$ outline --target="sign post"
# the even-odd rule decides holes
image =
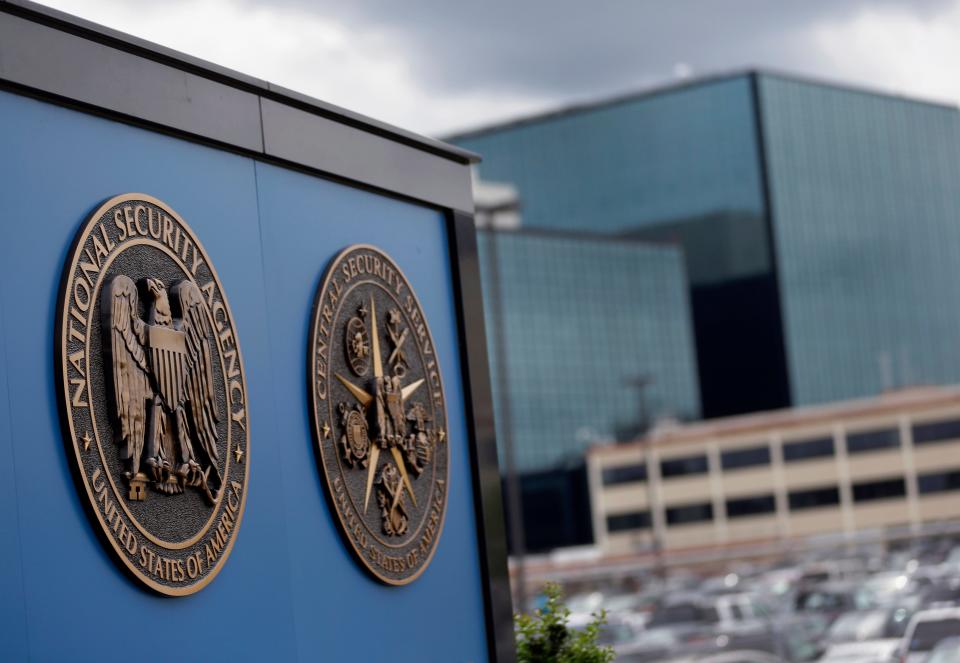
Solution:
[[[0,209],[5,237],[0,254],[7,278],[0,280],[0,590],[2,660],[250,660],[514,661],[512,617],[471,195],[471,154],[251,78],[21,0],[0,3]]]

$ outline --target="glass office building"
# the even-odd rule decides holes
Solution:
[[[590,239],[566,234],[488,231],[478,234],[498,439],[514,441],[516,468],[523,472],[581,463],[586,446],[597,441],[633,436],[651,420],[666,417],[688,420],[700,418],[696,366],[682,251],[678,246]],[[641,393],[636,381],[645,383]]]
[[[478,240],[495,411],[502,467],[507,467],[506,445],[511,442],[524,524],[525,548],[535,551],[592,541],[589,493],[584,463],[585,449],[601,440],[633,439],[657,418],[697,419],[700,413],[695,354],[683,252],[679,246],[667,243],[655,244],[544,230],[523,231],[481,230]]]
[[[712,417],[868,396],[903,385],[960,383],[960,283],[955,275],[960,263],[960,112],[955,108],[765,73],[747,73],[688,83],[677,87],[566,110],[453,137],[454,142],[482,154],[481,178],[514,183],[520,195],[524,226],[605,233],[611,236],[675,241],[685,248],[702,415]]]
[[[759,88],[766,147],[767,172],[793,401],[802,404],[873,395],[886,388],[915,384],[944,384],[960,382],[960,200],[960,113],[956,108],[761,75]]]
[[[481,179],[513,183],[520,194],[524,226],[605,233],[617,237],[675,241],[684,247],[689,283],[702,415],[711,417],[782,407],[790,402],[769,228],[756,108],[756,84],[750,76],[738,76],[577,108],[459,136],[452,140],[483,155],[479,170]],[[738,389],[730,390],[729,375],[738,377]]]

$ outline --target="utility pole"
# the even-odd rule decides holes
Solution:
[[[654,556],[654,573],[661,581],[665,576],[665,568],[663,562],[663,547],[656,521],[655,512],[659,510],[659,500],[652,479],[650,446],[651,442],[649,434],[651,427],[647,397],[647,389],[653,382],[653,378],[646,374],[642,373],[628,378],[624,382],[626,386],[636,389],[638,394],[637,423],[635,429],[635,437],[642,443],[644,462],[646,469],[646,478],[645,482],[647,493],[648,517],[651,536],[652,551]]]
[[[647,400],[647,389],[653,382],[653,378],[644,372],[624,379],[625,386],[636,389],[638,397],[636,423],[633,431],[631,437],[638,438],[645,435],[650,427],[649,414],[649,410]]]

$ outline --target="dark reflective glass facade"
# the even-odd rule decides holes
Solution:
[[[484,155],[477,169],[482,180],[513,183],[520,196],[524,227],[562,229],[653,241],[670,241],[682,247],[687,268],[702,415],[712,417],[787,406],[790,402],[764,194],[752,80],[746,76],[735,76],[540,117],[452,138],[454,142]],[[736,388],[730,388],[730,374],[738,375]]]
[[[669,242],[682,250],[689,329],[695,360],[692,378],[696,407],[685,409],[705,418],[874,396],[898,387],[960,383],[960,357],[955,341],[960,325],[960,185],[960,114],[957,109],[763,73],[752,73],[712,79],[548,114],[455,137],[451,141],[480,153],[479,179],[515,185],[525,229],[601,234],[615,241]],[[574,393],[573,388],[554,389],[569,376],[548,369],[518,382],[525,356],[508,353],[508,382],[520,394],[541,391],[510,428],[554,453],[517,451],[533,466],[583,449],[570,439],[572,401],[556,416],[567,432],[538,438],[533,428],[550,428],[548,399]],[[892,428],[849,432],[845,446],[851,456],[898,448],[907,442]],[[553,311],[555,325],[524,312],[528,327],[538,329],[538,348],[521,352],[544,359],[546,346],[567,347],[568,313]],[[836,453],[832,439],[786,440],[782,455],[788,463],[828,459]],[[960,438],[960,420],[917,424],[911,431],[916,446]],[[505,293],[516,286],[516,304],[541,312],[530,300],[534,287],[516,280],[537,278],[534,272],[520,268],[499,277]],[[835,489],[824,487],[790,493],[792,510],[837,504]],[[771,462],[759,446],[754,451],[720,457],[724,471]],[[640,420],[652,421],[663,409],[638,407],[636,393],[626,389],[614,399]],[[593,396],[595,422],[624,420],[619,406]],[[858,501],[877,499],[899,488],[893,483],[860,486]],[[505,325],[502,337],[529,332]],[[664,387],[658,372],[649,392]],[[635,288],[646,287],[635,267]],[[589,423],[582,437],[597,429]],[[585,410],[575,419],[589,420]]]
[[[960,354],[956,350],[957,331],[960,327],[960,281],[955,277],[960,259],[960,115],[955,108],[767,75],[760,76],[760,96],[777,265],[793,400],[799,405],[874,395],[893,387],[921,384],[944,384],[960,382]]]
[[[477,169],[484,180],[514,183],[522,198],[524,226],[616,233],[673,224],[685,219],[706,220],[724,215],[756,218],[764,215],[750,82],[742,76],[599,105],[579,111],[563,112],[453,138],[455,143],[484,155]],[[702,244],[703,251],[723,255],[723,279],[731,274],[748,275],[768,268],[768,257],[763,247],[747,232],[740,240],[718,245]],[[696,275],[697,281],[721,270],[715,267]]]
[[[483,154],[482,179],[515,183],[521,197],[525,225],[674,241],[683,246],[689,277],[702,413],[706,417],[872,396],[903,385],[960,383],[960,353],[954,351],[956,330],[960,328],[960,281],[954,278],[960,253],[960,115],[956,108],[761,73],[719,78],[543,116],[452,138],[455,142]]]
[[[671,416],[690,420],[700,416],[695,361],[682,254],[676,246],[588,239],[566,235],[484,231],[478,236],[498,439],[512,438],[518,470],[525,473],[581,460],[584,448],[598,440],[617,440],[622,430],[637,430],[638,394],[626,382],[641,375],[650,383],[643,394],[647,417]]]

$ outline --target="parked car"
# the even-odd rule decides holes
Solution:
[[[887,609],[887,619],[884,626],[883,637],[901,639],[904,635],[912,617],[924,604],[920,595],[913,595],[904,598],[896,605],[892,606]]]
[[[882,605],[889,605],[896,602],[902,595],[911,589],[911,579],[907,574],[898,572],[882,572],[873,575],[861,585],[866,597],[875,604]]]
[[[879,610],[854,611],[846,613],[838,617],[830,627],[826,635],[825,639],[828,644],[837,644],[849,642],[859,642],[878,639],[884,636],[884,628],[888,619],[887,610]]]
[[[660,628],[649,631],[639,633],[635,639],[630,642],[614,644],[614,649],[617,663],[651,663],[655,661],[662,661],[667,659],[678,651],[680,643],[675,633],[669,629]]]
[[[923,600],[925,604],[931,607],[946,607],[946,605],[957,605],[960,601],[960,578],[953,578],[942,579],[940,582],[931,585],[923,594]]]
[[[690,657],[685,659],[679,659],[684,663],[721,663],[782,663],[781,659],[766,652],[749,650],[738,650],[734,651],[726,651],[721,653]],[[680,663],[678,660],[671,663]]]
[[[798,592],[795,601],[795,607],[798,612],[814,612],[827,616],[830,622],[840,615],[850,611],[867,609],[873,607],[874,603],[868,593],[859,585],[852,583],[844,582],[838,583],[833,582],[820,584]]]
[[[831,645],[819,660],[820,663],[888,663],[893,660],[900,642],[898,639],[881,639],[862,642],[850,642]]]
[[[941,641],[934,649],[927,659],[925,663],[960,663],[960,637],[952,637]]]
[[[938,608],[918,611],[912,618],[898,649],[899,658],[904,663],[923,663],[932,650],[944,639],[955,636],[960,636],[960,608]]]

